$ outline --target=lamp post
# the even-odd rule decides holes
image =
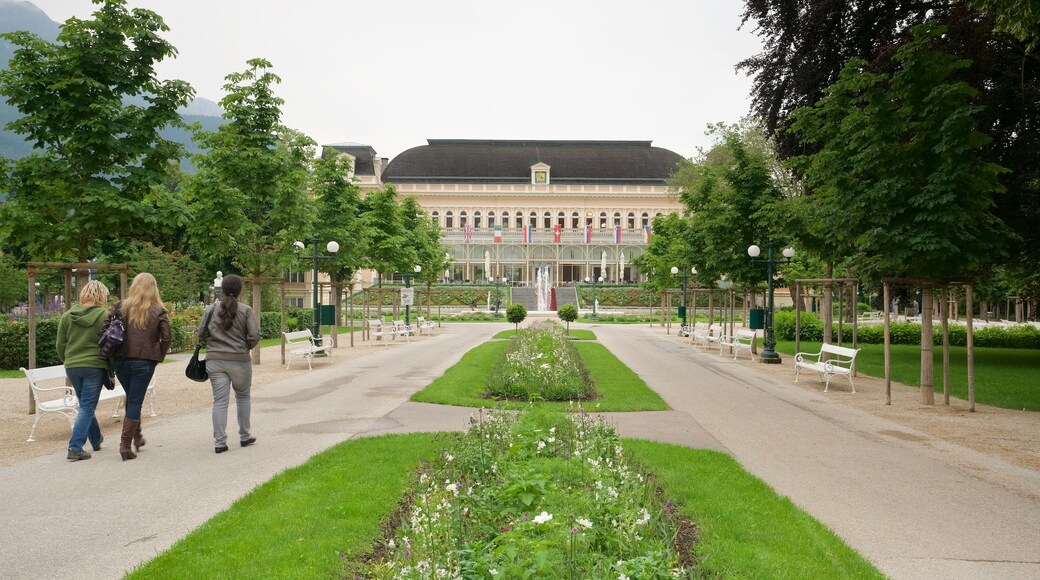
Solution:
[[[773,324],[774,294],[773,284],[774,268],[776,264],[789,262],[794,255],[795,251],[791,246],[782,251],[783,259],[773,259],[773,241],[769,239],[766,259],[757,259],[762,250],[756,245],[752,245],[747,249],[748,255],[752,258],[752,262],[767,263],[767,302],[764,320],[764,329],[765,335],[763,352],[759,356],[761,362],[769,364],[779,364],[781,360],[779,355],[775,351],[775,340]]]
[[[414,273],[404,273],[403,275],[405,282],[405,289],[411,289],[411,279],[413,275],[418,275],[422,269],[420,265],[416,265],[412,268]],[[410,327],[410,306],[413,301],[411,292],[408,292],[409,296],[405,302],[406,317],[405,321],[406,327]]]
[[[593,311],[591,316],[591,320],[595,321],[597,318],[597,310],[598,302],[596,298],[596,285],[597,279],[595,278],[585,277],[585,283],[591,283],[592,287],[593,297]],[[598,279],[598,282],[601,283],[605,280],[601,275]]]
[[[319,241],[316,235],[312,242],[312,258],[313,312],[313,317],[311,329],[312,337],[316,340],[320,339],[321,333],[318,276],[318,261],[324,259],[331,259],[335,256],[323,256],[319,255]],[[340,247],[335,240],[327,242],[326,247],[327,251],[331,254],[337,253]],[[305,244],[301,241],[295,241],[294,245],[297,249],[301,250],[305,249]]]
[[[686,312],[687,308],[686,301],[687,279],[688,274],[683,270],[681,277],[682,282],[681,285],[682,292],[681,311],[681,323],[684,328],[687,324],[687,319]],[[674,276],[679,274],[679,269],[673,266],[670,270],[672,275]],[[695,275],[697,274],[696,267],[691,267],[690,274]]]

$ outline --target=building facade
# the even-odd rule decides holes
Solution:
[[[414,196],[439,227],[452,264],[443,274],[444,282],[480,282],[505,278],[515,286],[532,285],[539,273],[548,273],[554,285],[570,285],[589,277],[611,283],[642,281],[643,276],[630,261],[645,251],[654,217],[683,209],[675,192],[666,183],[683,157],[673,152],[652,146],[650,141],[429,140],[427,144],[407,150],[391,160],[380,158],[370,146],[352,143],[326,145],[353,160],[355,179],[364,190],[393,184],[401,196]]]

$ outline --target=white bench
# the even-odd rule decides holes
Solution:
[[[833,345],[828,343],[823,343],[819,352],[815,353],[798,352],[795,357],[796,382],[798,382],[799,372],[803,368],[820,373],[821,379],[825,381],[824,393],[828,391],[830,379],[837,375],[847,376],[854,394],[856,392],[852,378],[855,368],[855,360],[858,353],[861,349],[855,349]],[[825,359],[826,354],[829,358]]]
[[[27,442],[34,442],[36,429],[43,416],[53,413],[61,414],[69,421],[71,430],[79,409],[79,401],[73,388],[66,384],[66,373],[63,364],[33,369],[19,368],[27,378],[35,403],[37,415]],[[98,402],[98,408],[102,403],[114,399],[118,401],[111,417],[118,418],[120,410],[125,402],[126,393],[116,378],[115,388],[111,390],[102,387]],[[155,384],[154,377],[147,389],[146,394],[152,417],[157,416],[154,408]]]
[[[719,340],[720,348],[720,356],[727,346],[733,349],[735,361],[741,352],[746,351],[751,359],[754,360],[754,356],[752,347],[757,339],[757,331],[746,328],[736,328],[731,337],[727,334],[722,335]]]
[[[367,323],[369,330],[369,336],[372,343],[378,342],[388,347],[391,339],[396,337],[397,333],[396,329],[393,325],[385,323],[378,319],[369,319]]]
[[[427,321],[424,317],[420,316],[417,319],[417,326],[419,334],[422,334],[423,332],[428,330],[432,334],[437,327],[436,323],[432,321]]]
[[[695,326],[692,333],[693,340],[694,344],[701,345],[708,347],[713,343],[718,342],[723,332],[722,327],[716,323],[706,327]]]
[[[407,324],[402,320],[393,320],[392,325],[397,336],[402,336],[408,342],[409,337],[416,333],[415,329],[411,326]]]
[[[299,331],[289,332],[282,332],[286,346],[290,348],[289,353],[289,357],[286,368],[288,370],[294,358],[302,356],[307,359],[308,364],[308,368],[312,370],[312,361],[315,355],[323,354],[326,356],[331,356],[331,350],[333,345],[332,338],[328,336],[324,336],[316,340],[308,329]]]

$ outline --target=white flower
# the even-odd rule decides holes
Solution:
[[[541,441],[539,441],[537,447],[539,450],[544,449],[546,445],[545,442]]]
[[[444,488],[448,491],[454,493],[457,491],[457,484],[455,483],[450,483]]]
[[[445,460],[446,462],[450,462],[453,460],[453,456],[450,454],[445,454]]]
[[[588,529],[592,527],[592,522],[587,519],[581,518],[580,518],[576,520],[576,523],[585,528]]]
[[[498,574],[497,569],[493,568],[489,569],[489,574],[493,576],[497,575]]]
[[[552,519],[553,516],[544,511],[537,516],[533,518],[534,523],[541,524],[545,523]]]

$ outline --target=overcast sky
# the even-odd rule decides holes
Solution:
[[[392,157],[429,139],[512,139],[646,140],[690,158],[710,143],[703,133],[710,122],[735,122],[748,113],[750,80],[734,69],[735,62],[761,51],[752,22],[738,31],[743,4],[741,0],[532,0],[508,2],[496,0],[167,0],[129,1],[128,6],[150,8],[161,15],[171,30],[165,37],[180,51],[178,57],[160,65],[160,77],[188,80],[200,96],[219,102],[226,74],[245,69],[248,58],[265,57],[283,82],[275,90],[284,101],[283,122],[322,143],[357,142],[371,145],[381,156]],[[96,7],[88,0],[31,0],[59,24],[71,16],[88,17]]]

